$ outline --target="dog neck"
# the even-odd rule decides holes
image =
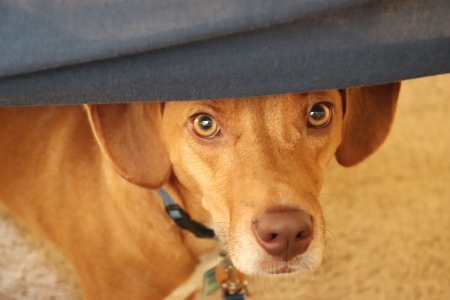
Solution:
[[[210,225],[211,219],[209,213],[202,207],[201,202],[202,202],[201,195],[194,193],[185,187],[178,179],[173,172],[170,178],[167,183],[163,186],[170,194],[174,199],[177,204],[188,212],[192,218],[207,225]]]
[[[177,204],[185,210],[190,216],[194,220],[201,223],[206,226],[211,226],[211,218],[209,213],[201,206],[202,201],[201,196],[187,189],[178,179],[175,174],[172,174],[168,182],[163,187],[171,196]],[[192,233],[183,230],[182,233],[186,246],[192,251],[195,256],[198,256],[218,246],[214,240],[207,240],[195,237]]]

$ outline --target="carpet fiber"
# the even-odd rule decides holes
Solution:
[[[326,257],[323,265],[316,273],[274,281],[252,278],[249,286],[255,300],[264,299],[450,299],[450,92],[450,74],[404,82],[394,128],[386,143],[377,153],[357,167],[346,169],[334,162],[330,165],[321,199],[328,228]],[[22,227],[4,208],[0,206],[0,299],[79,299],[79,292],[74,275],[59,251]]]

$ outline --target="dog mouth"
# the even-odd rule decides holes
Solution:
[[[259,274],[264,274],[268,276],[288,275],[300,272],[308,271],[312,271],[315,267],[314,259],[312,259],[312,254],[307,252],[294,258],[289,261],[280,261],[275,259],[275,261],[271,261],[261,262],[259,266]]]
[[[288,260],[278,257],[274,257],[258,249],[257,251],[236,251],[227,252],[233,264],[242,272],[248,275],[254,275],[268,277],[288,276],[303,272],[307,273],[313,271],[320,265],[321,259],[321,253],[317,253],[316,249],[309,250]],[[245,247],[246,250],[250,250],[249,247]]]
[[[261,275],[271,276],[284,275],[289,275],[293,273],[295,273],[300,270],[299,266],[293,263],[289,262],[283,262],[279,263],[260,264],[261,269],[259,273]]]
[[[299,271],[298,269],[291,266],[283,266],[277,269],[272,270],[268,270],[267,274],[270,275],[283,275],[283,274],[287,275]]]

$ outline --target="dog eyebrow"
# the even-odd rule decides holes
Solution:
[[[199,104],[195,106],[202,107],[206,106],[215,111],[221,113],[224,111],[223,107],[219,103],[219,102],[228,101],[226,100],[204,100],[200,102],[199,103]]]

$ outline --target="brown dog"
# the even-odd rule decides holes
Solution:
[[[61,247],[74,266],[81,284],[85,299],[162,299],[187,280],[198,262],[199,255],[214,249],[216,242],[195,238],[191,233],[180,230],[167,215],[157,188],[163,186],[194,219],[214,228],[218,239],[225,245],[232,260],[237,268],[247,274],[276,274],[313,269],[320,265],[324,243],[325,225],[318,199],[327,165],[334,155],[343,166],[351,166],[361,161],[375,151],[386,138],[393,120],[400,85],[396,83],[370,87],[233,100],[117,104],[77,106],[10,108],[0,108],[0,183],[0,200],[29,227]]]

